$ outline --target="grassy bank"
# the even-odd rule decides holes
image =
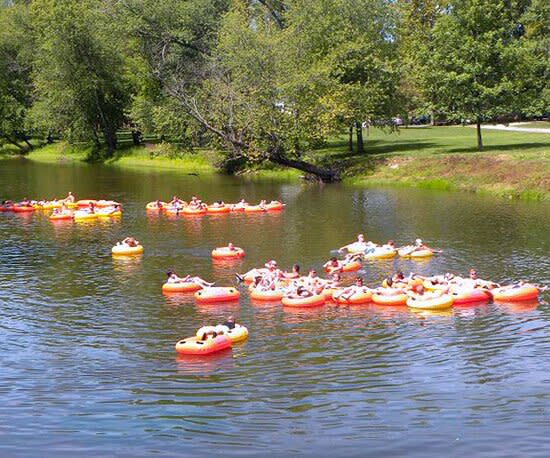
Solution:
[[[362,155],[347,150],[347,137],[337,138],[326,147],[312,155],[312,159],[329,164],[337,164],[342,167],[348,183],[364,185],[395,185],[448,190],[452,189],[494,194],[507,197],[542,200],[550,199],[550,135],[517,132],[483,131],[484,152],[477,152],[475,130],[470,127],[427,127],[402,129],[397,133],[389,135],[377,129],[371,129],[366,144],[366,152]]]
[[[494,194],[507,197],[542,200],[550,200],[550,135],[546,134],[494,131],[487,130],[483,132],[485,148],[481,153],[476,150],[475,130],[470,127],[428,127],[401,129],[396,133],[389,134],[378,129],[371,129],[365,141],[365,153],[348,152],[347,136],[334,138],[324,147],[309,154],[309,160],[322,164],[338,167],[342,169],[345,182],[354,185],[395,185],[448,190],[452,189]],[[111,166],[131,168],[133,167],[176,170],[186,173],[215,174],[214,165],[219,158],[217,153],[207,150],[183,153],[166,144],[123,148],[115,157],[106,163]],[[47,162],[84,161],[91,151],[87,148],[70,147],[63,143],[56,143],[33,151],[28,157],[33,160]],[[297,180],[302,173],[295,170],[273,168],[247,171],[243,176],[273,179]]]

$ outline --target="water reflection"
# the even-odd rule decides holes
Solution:
[[[0,332],[2,413],[0,451],[7,456],[31,456],[39,447],[43,456],[108,455],[138,456],[155,453],[176,456],[209,453],[239,456],[244,454],[357,456],[367,449],[373,454],[418,456],[469,455],[501,456],[504,448],[522,456],[544,455],[547,444],[548,376],[545,362],[550,358],[548,291],[543,294],[540,303],[474,304],[436,313],[411,311],[407,307],[327,305],[303,309],[283,307],[280,303],[250,302],[243,286],[239,303],[196,304],[192,295],[161,293],[166,270],[198,275],[221,286],[235,285],[234,271],[244,272],[275,257],[281,267],[299,263],[304,271],[313,266],[319,273],[331,250],[351,241],[360,231],[376,242],[393,239],[400,245],[419,237],[445,252],[423,262],[399,259],[364,264],[361,273],[369,285],[379,285],[382,279],[398,269],[426,274],[448,271],[464,274],[473,266],[484,277],[503,283],[521,278],[548,285],[550,268],[549,205],[540,203],[510,202],[475,195],[389,189],[384,190],[242,181],[225,177],[186,177],[179,174],[119,170],[95,166],[36,166],[31,163],[0,162],[0,191],[9,197],[65,195],[69,189],[78,196],[114,198],[125,205],[122,219],[64,224],[50,222],[46,214],[24,215],[0,214]],[[175,194],[199,194],[203,200],[282,199],[289,204],[282,213],[192,218],[145,214],[145,203]],[[200,326],[224,322],[230,314],[250,329],[249,341],[215,357],[191,359],[175,355],[176,340],[194,334]],[[110,248],[127,235],[135,235],[146,248],[142,257],[112,258]],[[213,264],[210,251],[231,241],[248,252],[239,263]]]

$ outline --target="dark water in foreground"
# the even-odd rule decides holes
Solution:
[[[238,305],[202,306],[185,296],[163,297],[160,289],[166,268],[195,273],[220,285],[235,283],[232,275],[275,257],[283,267],[298,261],[304,269],[321,266],[332,249],[351,241],[359,231],[378,241],[392,238],[401,244],[421,236],[426,243],[444,249],[446,253],[427,262],[389,260],[366,265],[361,273],[373,284],[397,268],[427,273],[453,271],[464,274],[474,266],[482,277],[504,282],[518,278],[550,284],[550,205],[514,202],[464,194],[388,189],[364,189],[269,183],[83,166],[36,165],[28,162],[0,162],[0,199],[61,196],[71,189],[78,197],[111,197],[124,203],[124,217],[116,222],[53,224],[43,215],[0,214],[0,456],[182,456],[305,455],[332,456],[397,455],[418,456],[547,456],[550,452],[550,343],[548,294],[542,295],[542,304],[487,305],[431,314],[413,313],[404,308],[374,306],[338,307],[331,305],[307,311],[288,310],[279,305],[252,305],[244,293]],[[217,216],[194,219],[146,217],[145,202],[176,193],[185,197],[198,193],[204,200],[280,198],[289,204],[283,214]],[[233,313],[251,330],[249,340],[218,356],[193,360],[177,358],[172,345],[205,324],[218,322]],[[234,265],[213,265],[210,250],[230,240],[248,251],[244,262]],[[130,233],[145,245],[144,257],[128,260],[111,258],[110,246]]]

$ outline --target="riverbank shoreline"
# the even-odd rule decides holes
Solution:
[[[388,135],[377,131],[371,132],[365,144],[367,152],[360,154],[347,150],[347,137],[336,137],[324,147],[309,154],[307,159],[317,163],[341,167],[344,184],[356,186],[393,186],[443,190],[452,190],[494,195],[510,199],[550,201],[550,139],[548,135],[510,132],[487,132],[485,136],[486,148],[484,152],[478,152],[471,146],[474,140],[468,127],[444,127],[429,129],[402,129],[398,134]],[[215,164],[220,158],[219,154],[211,150],[178,151],[161,144],[124,148],[115,157],[104,162],[106,166],[167,171],[185,174],[218,174]],[[57,163],[85,162],[91,152],[90,148],[71,146],[61,142],[34,149],[25,157],[36,162]],[[303,174],[296,170],[271,167],[248,170],[239,175],[248,179],[267,179],[298,182]]]

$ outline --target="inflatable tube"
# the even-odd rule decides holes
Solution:
[[[389,259],[390,259],[396,256],[397,252],[396,250],[388,248],[380,247],[376,247],[373,252],[365,253],[364,258],[364,259],[368,260]]]
[[[218,247],[212,251],[211,255],[213,259],[236,259],[241,258],[245,256],[245,252],[242,248],[234,247],[234,250],[230,250],[226,247]]]
[[[179,282],[177,283],[164,283],[162,287],[162,292],[177,293],[189,293],[197,291],[203,288],[202,286],[196,283],[192,282]]]
[[[506,288],[499,288],[491,290],[491,292],[495,301],[508,302],[516,302],[533,300],[538,297],[539,291],[537,287],[530,285],[523,285],[525,286]]]
[[[231,211],[240,212],[244,212],[246,207],[248,206],[248,204],[244,204],[239,203],[235,204],[229,204]]]
[[[57,208],[61,208],[62,206],[61,202],[47,202],[42,205],[35,205],[34,207],[38,210],[51,210]]]
[[[487,302],[492,298],[492,294],[486,290],[477,288],[469,290],[457,290],[452,292],[451,295],[454,301],[454,305],[458,305],[471,303],[478,302]]]
[[[0,205],[0,212],[12,212],[14,207],[13,205]]]
[[[337,271],[346,272],[350,272],[359,270],[361,268],[361,264],[359,261],[355,261],[349,262],[345,264],[341,264],[341,260],[338,267],[334,267],[330,266],[325,267],[325,271],[328,272],[339,272]]]
[[[267,212],[268,211],[282,211],[285,205],[283,203],[279,202],[275,203],[271,203],[266,205]]]
[[[98,200],[96,203],[97,208],[113,207],[117,205],[119,205],[121,204],[117,202],[112,200],[105,200],[101,199],[103,200]]]
[[[433,251],[429,249],[426,249],[410,252],[410,249],[399,249],[398,252],[400,257],[416,259],[414,258],[425,258],[433,256]]]
[[[422,284],[426,290],[433,291],[448,291],[449,287],[449,285],[441,284],[437,283],[433,283],[429,280],[423,280]]]
[[[258,205],[249,205],[244,208],[245,213],[257,213],[266,212],[267,210],[267,209]]]
[[[195,299],[197,303],[215,303],[237,301],[240,296],[240,292],[232,287],[210,287],[197,291],[194,295]]]
[[[407,295],[403,293],[390,295],[380,294],[376,293],[372,295],[372,300],[375,304],[382,305],[395,306],[406,305],[408,297]]]
[[[115,245],[111,250],[113,255],[129,256],[138,255],[142,254],[144,251],[144,247],[141,245],[135,246],[137,247],[132,247],[125,245]]]
[[[32,206],[24,206],[16,205],[12,207],[12,211],[16,213],[25,213],[34,212],[35,210],[36,209]]]
[[[253,269],[245,274],[244,279],[245,283],[252,283],[255,279],[256,277],[260,276],[260,277],[268,273],[270,271],[266,268],[260,268],[258,269]]]
[[[428,310],[442,310],[447,309],[452,307],[453,303],[453,298],[449,295],[442,295],[442,296],[430,298],[420,299],[414,299],[410,297],[407,299],[406,304],[409,307],[417,309]]]
[[[333,295],[340,289],[332,288],[324,288],[321,293],[325,298],[328,301],[332,301],[333,299]]]
[[[364,304],[372,301],[372,294],[370,291],[366,291],[353,294],[348,298],[342,298],[341,295],[344,290],[341,290],[333,295],[333,299],[336,303],[341,304],[350,304],[348,305]]]
[[[79,207],[87,207],[91,204],[89,203],[97,204],[97,201],[92,199],[86,199],[84,200],[80,200],[76,202],[76,206]]]
[[[97,219],[98,215],[95,213],[89,213],[85,211],[80,210],[76,210],[73,215],[75,220],[90,220]]]
[[[291,298],[287,297],[283,297],[281,301],[284,306],[291,307],[313,307],[320,306],[324,305],[326,301],[325,297],[321,294],[322,295],[314,295],[309,297]]]
[[[408,282],[402,281],[398,281],[400,282],[393,282],[392,285],[393,288],[408,288],[409,286]],[[388,286],[387,279],[384,279],[381,284],[381,285],[383,288],[387,288]]]
[[[122,212],[119,210],[115,211],[110,211],[106,212],[104,211],[100,211],[96,212],[96,215],[101,218],[105,218],[118,217],[122,216]]]
[[[254,300],[261,301],[269,301],[273,302],[280,301],[284,295],[283,291],[278,289],[274,290],[264,291],[253,288],[250,292],[250,298]]]
[[[358,261],[353,261],[344,265],[342,269],[342,272],[351,272],[359,270],[361,267],[361,263]]]
[[[163,210],[166,215],[177,216],[182,214],[183,212],[183,208],[177,208],[169,206],[165,207],[164,206]]]
[[[232,343],[238,343],[244,341],[248,338],[249,333],[247,328],[246,327],[236,323],[235,328],[230,329],[224,334],[228,337],[229,337]]]
[[[369,246],[365,243],[358,242],[354,242],[343,247],[349,253],[355,254],[356,253],[364,253],[365,249],[369,248]]]
[[[200,340],[200,338],[196,336],[186,338],[177,342],[175,348],[176,352],[180,354],[191,355],[207,355],[232,347],[232,340],[227,335],[219,335],[213,338],[209,337],[204,341]]]
[[[229,213],[231,210],[229,206],[216,207],[212,207],[208,206],[206,210],[207,214],[220,214]]]
[[[186,216],[201,216],[206,214],[207,213],[206,209],[202,209],[202,208],[199,209],[187,207],[185,207],[179,212],[182,214]]]
[[[49,220],[53,221],[64,220],[71,220],[73,219],[73,215],[70,213],[59,213],[57,214],[53,214],[49,216]]]
[[[146,210],[149,211],[163,211],[167,205],[167,203],[165,202],[160,202],[160,207],[158,206],[156,201],[152,202],[150,202],[146,204]]]

